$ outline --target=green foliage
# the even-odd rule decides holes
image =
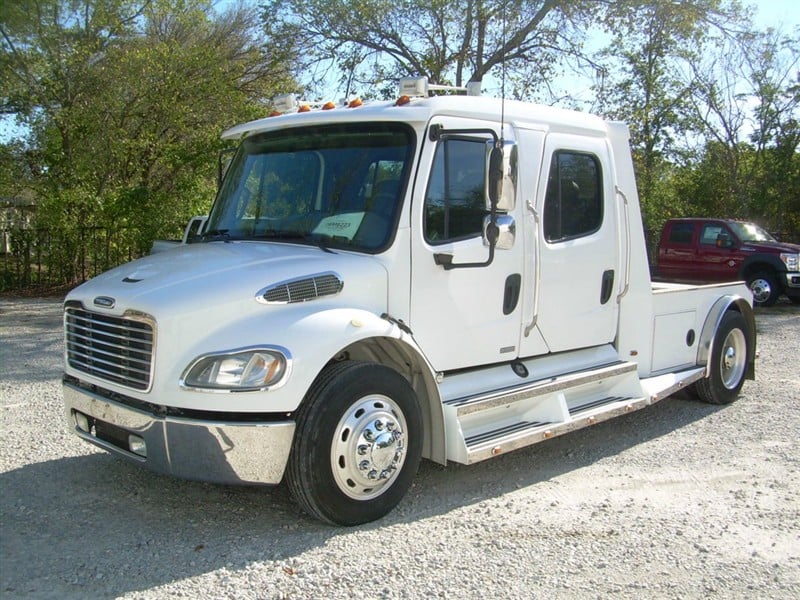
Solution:
[[[213,12],[210,3],[199,0],[168,1],[92,0],[29,0],[5,4],[0,15],[2,39],[2,107],[28,129],[28,138],[4,148],[0,184],[23,180],[38,204],[37,226],[47,228],[75,228],[91,225],[119,233],[119,243],[127,244],[133,254],[144,252],[155,237],[178,237],[190,215],[207,212],[215,194],[217,152],[223,147],[218,135],[224,128],[265,114],[264,99],[293,84],[279,61],[265,50],[258,39],[258,13],[238,6],[220,15]],[[0,195],[20,192],[6,188]],[[73,249],[65,248],[67,261]]]

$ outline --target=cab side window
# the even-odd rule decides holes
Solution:
[[[708,224],[703,226],[700,241],[701,245],[707,245],[716,246],[719,239],[730,237],[727,231],[723,226],[715,224]]]
[[[672,224],[672,225],[668,241],[673,244],[682,244],[689,245],[692,243],[695,225],[692,223],[685,223],[677,222]]]
[[[543,214],[543,226],[545,239],[549,242],[558,242],[590,234],[598,230],[602,224],[603,214],[602,172],[598,158],[590,154],[570,151],[557,151],[553,156],[549,174]]]
[[[485,141],[477,138],[461,138],[453,137],[440,140],[435,156],[431,175],[425,197],[424,228],[426,241],[433,244],[471,237],[482,234],[483,220],[487,213],[485,207]]]

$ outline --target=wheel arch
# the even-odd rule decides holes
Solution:
[[[379,337],[371,337],[358,340],[347,346],[330,359],[329,363],[345,360],[354,360],[370,362],[388,367],[399,373],[409,382],[417,397],[422,412],[424,433],[422,454],[425,458],[441,464],[446,464],[446,442],[443,410],[434,371],[412,340],[407,340],[405,334],[401,338]]]
[[[745,259],[742,264],[739,271],[739,275],[742,280],[747,281],[749,277],[760,272],[766,272],[775,275],[779,286],[781,283],[779,275],[785,269],[785,265],[776,255],[764,254],[757,254],[759,255],[750,256]]]
[[[709,373],[709,358],[712,352],[715,335],[726,312],[731,311],[739,312],[744,318],[747,329],[746,333],[750,343],[748,347],[747,366],[745,377],[751,380],[755,378],[756,336],[756,328],[754,312],[749,302],[743,297],[736,295],[727,295],[718,299],[712,306],[707,315],[699,338],[697,360],[696,365],[706,367],[706,377]]]

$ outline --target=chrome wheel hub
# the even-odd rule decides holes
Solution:
[[[761,278],[753,280],[750,284],[750,289],[753,294],[754,301],[760,303],[768,300],[772,292],[770,282]]]
[[[345,413],[336,428],[331,450],[331,465],[335,480],[341,491],[350,497],[359,500],[367,500],[378,496],[390,486],[398,474],[405,460],[407,450],[406,439],[407,426],[401,410],[394,401],[382,394],[363,398],[354,403]]]
[[[723,385],[728,389],[733,389],[738,385],[744,375],[746,360],[746,340],[743,332],[739,329],[734,329],[728,333],[724,341],[721,352],[720,359],[720,374]]]

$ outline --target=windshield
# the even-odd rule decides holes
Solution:
[[[414,142],[413,132],[404,125],[379,123],[351,125],[305,127],[259,134],[244,140],[227,172],[202,239],[206,241],[223,240],[264,240],[307,243],[375,252],[387,246],[392,238],[410,165]]]
[[[757,225],[750,223],[733,222],[729,224],[739,239],[744,242],[776,242],[775,238]]]

